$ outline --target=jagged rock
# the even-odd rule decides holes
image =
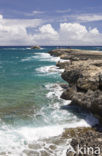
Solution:
[[[88,78],[90,79],[86,78],[79,78],[77,82],[76,86],[79,91],[88,91],[89,89],[93,90],[97,90],[99,87],[99,83],[96,77],[96,79],[94,78]]]
[[[102,73],[99,73],[99,89],[102,90]]]
[[[89,89],[86,93],[82,92],[76,92],[78,91],[74,89],[76,88],[72,89],[74,88],[68,88],[61,96],[61,98],[68,100],[72,100],[71,104],[78,105],[84,108],[90,110],[88,111],[92,111],[94,114],[98,114],[101,118],[102,116],[102,92],[99,90],[94,91],[90,90]]]
[[[73,98],[73,96],[75,93],[74,94],[75,90],[74,88],[69,88],[68,86],[67,90],[62,93],[61,98],[67,100],[72,100]]]
[[[55,49],[50,51],[49,50],[50,55],[55,56],[59,56],[64,55],[62,56],[66,55],[68,53],[72,52],[72,49]],[[67,55],[67,56],[68,56],[69,55]]]
[[[78,60],[88,60],[89,59],[94,60],[98,60],[102,59],[102,52],[98,51],[85,50],[73,49],[55,49],[48,52],[53,56],[59,56],[64,59],[72,59],[73,61]]]
[[[68,88],[68,84],[62,83],[60,85],[63,89],[67,89]]]
[[[80,77],[82,77],[82,76],[79,70],[75,70],[71,69],[73,70],[66,70],[61,74],[63,75],[61,75],[63,79],[69,83],[69,85],[71,85],[75,84]]]
[[[59,61],[56,63],[56,67],[57,66],[62,69],[65,68],[67,68],[68,65],[70,65],[70,61],[61,62]]]
[[[96,129],[98,128],[74,128],[75,129],[71,128],[70,129],[66,129],[64,133],[63,132],[63,137],[66,138],[72,138],[71,142],[70,143],[72,151],[71,153],[68,147],[66,154],[68,156],[88,156],[88,155],[92,156],[95,155],[93,156],[98,155],[96,156],[100,155],[101,156],[102,154],[102,134],[101,130]],[[99,153],[100,154],[96,154],[92,153],[91,149],[90,151],[90,154],[88,154],[88,148],[92,147],[95,152],[96,147],[99,147],[100,148]],[[78,149],[81,148],[82,148],[83,153],[77,153],[79,152]],[[84,147],[86,150],[86,155],[84,152]],[[102,127],[99,128],[100,129]]]
[[[64,68],[65,70],[61,75],[64,80],[68,82],[69,86],[70,87],[66,89],[61,96],[61,98],[63,98],[67,100],[72,100],[71,104],[75,104],[85,108],[89,110],[95,114],[97,117],[102,119],[102,52],[98,51],[77,50],[75,50],[77,49],[58,49],[50,52],[51,55],[55,56],[59,56],[64,59],[70,59],[70,63],[68,65],[68,62],[61,63],[57,63],[57,66],[61,67],[59,68]]]

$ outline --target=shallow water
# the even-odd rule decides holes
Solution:
[[[69,106],[70,101],[66,101],[59,98],[63,90],[60,86],[60,83],[65,83],[60,76],[63,70],[55,66],[57,61],[61,59],[58,57],[54,57],[50,56],[47,52],[56,47],[45,47],[39,50],[32,50],[28,47],[2,47],[0,50],[0,152],[2,156],[4,153],[11,156],[28,155],[56,155],[56,156],[65,155],[67,147],[69,140],[63,139],[60,138],[65,128],[85,126],[89,126],[93,124],[97,123],[97,121],[92,115],[85,112],[76,107]]]

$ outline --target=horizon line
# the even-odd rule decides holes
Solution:
[[[50,46],[61,47],[68,46],[66,47],[77,46],[102,46],[102,45],[38,45],[42,47],[47,46],[45,47]],[[15,47],[13,46],[20,47],[31,47],[36,45],[0,45],[0,47]]]

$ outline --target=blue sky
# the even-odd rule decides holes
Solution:
[[[1,23],[0,36],[5,35],[9,36],[4,39],[0,40],[2,45],[21,44],[40,44],[44,45],[44,44],[48,45],[59,44],[64,44],[85,45],[90,44],[88,45],[93,45],[97,44],[98,45],[102,44],[100,41],[101,40],[102,26],[102,1],[100,0],[0,0],[0,10],[1,20],[0,25]],[[11,37],[13,38],[9,38],[10,33],[12,34]],[[26,40],[27,36],[29,39],[29,41]],[[69,41],[64,43],[64,39],[65,41],[67,40]],[[80,40],[81,42],[83,38],[83,42],[81,44]],[[49,42],[45,42],[46,39]],[[62,38],[63,36],[63,40],[62,42]],[[84,39],[86,36],[86,40]],[[21,35],[22,32],[22,37]],[[69,35],[68,39],[67,38]],[[90,40],[92,39],[93,41]],[[96,41],[97,38],[97,43]]]

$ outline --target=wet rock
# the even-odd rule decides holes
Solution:
[[[39,152],[33,151],[34,150],[29,150],[25,149],[23,152],[28,156],[39,156]]]
[[[55,150],[56,148],[56,146],[55,145],[51,145],[48,147],[52,150]]]
[[[63,89],[67,89],[68,88],[68,84],[62,83],[60,85]]]
[[[68,88],[66,91],[65,90],[61,96],[61,98],[68,100],[71,100],[72,101],[71,104],[78,105],[84,108],[90,110],[88,111],[92,111],[94,114],[98,114],[101,118],[102,116],[102,94],[100,90],[96,90],[96,91],[89,90],[86,92],[80,92],[76,90],[74,89],[76,88]]]
[[[38,144],[30,144],[27,146],[31,149],[40,149],[42,147]]]
[[[74,93],[75,89],[74,91],[74,88],[68,88],[67,90],[62,93],[61,98],[67,100],[72,100]]]
[[[47,151],[42,150],[40,151],[41,155],[42,156],[49,156],[49,153],[45,152]]]
[[[6,152],[2,152],[1,151],[0,156],[7,156]],[[10,152],[10,154],[11,154],[11,153]]]
[[[67,156],[76,156],[75,153],[71,152],[67,152],[66,155]]]

